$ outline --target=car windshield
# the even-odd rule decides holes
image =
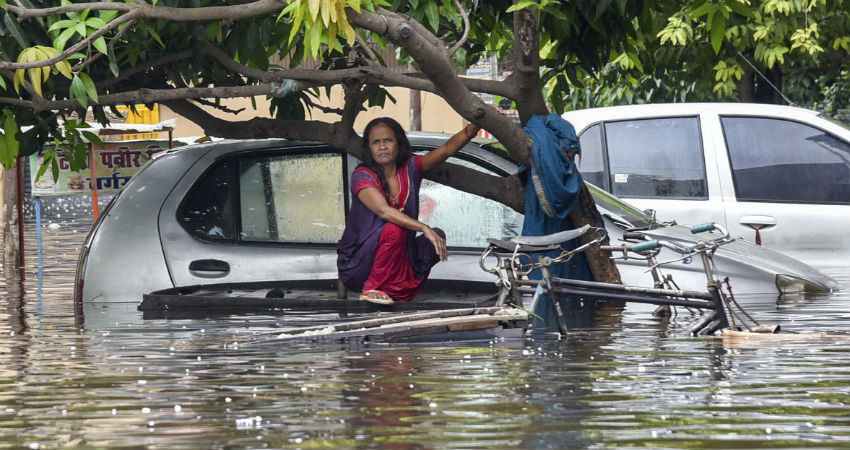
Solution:
[[[597,207],[603,215],[607,215],[611,220],[625,228],[647,228],[650,224],[649,219],[646,214],[642,211],[592,184],[586,183],[587,186],[597,204]]]

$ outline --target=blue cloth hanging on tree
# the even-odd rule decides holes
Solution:
[[[575,228],[569,218],[572,208],[580,205],[583,180],[573,160],[582,152],[573,125],[556,114],[533,116],[523,129],[533,140],[532,155],[529,167],[520,169],[521,180],[524,186],[525,212],[522,236],[541,236]],[[594,280],[585,256],[582,252],[567,262],[549,267],[551,275],[555,277],[584,280]],[[568,326],[584,323],[593,313],[593,302],[582,302],[577,299],[558,297]],[[545,295],[540,298],[535,309],[534,329],[557,329],[550,297]],[[580,245],[577,239],[562,245],[566,249],[574,249]],[[543,274],[535,270],[529,278],[540,280]],[[561,252],[553,250],[546,255],[555,258]]]

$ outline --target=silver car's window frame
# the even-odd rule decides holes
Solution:
[[[308,146],[300,145],[299,146],[257,150],[247,150],[230,153],[215,159],[192,184],[181,199],[176,212],[177,220],[190,236],[201,241],[219,244],[257,246],[304,247],[324,247],[329,248],[336,247],[337,243],[319,243],[276,241],[254,241],[241,239],[242,226],[241,219],[241,207],[238,170],[240,160],[261,155],[270,157],[279,155],[290,156],[309,154],[336,154],[341,160],[341,173],[344,195],[343,194],[345,209],[343,217],[347,217],[350,202],[349,181],[346,175],[348,163],[344,152],[325,145]],[[234,188],[229,189],[230,200],[232,205],[231,218],[234,222],[235,231],[233,239],[220,239],[201,236],[184,227],[181,218],[185,210],[188,197],[199,181],[208,175],[212,170],[226,161],[230,161],[231,165],[228,175],[229,182]]]
[[[477,165],[484,169],[491,171],[497,176],[504,177],[511,175],[508,171],[492,163],[470,151],[466,151],[462,149],[452,157]],[[480,252],[486,245],[482,242],[482,246],[476,247],[449,245],[447,249],[457,252]],[[412,144],[414,154],[421,154],[432,150],[436,147]],[[467,145],[476,147],[485,152],[492,153],[505,159],[505,155],[501,155],[478,144],[474,143]],[[502,236],[491,236],[499,239]]]

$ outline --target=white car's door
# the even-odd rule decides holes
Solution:
[[[698,114],[673,116],[665,115],[603,121],[584,129],[580,136],[582,155],[579,161],[579,168],[585,180],[592,183],[642,209],[654,209],[658,220],[664,221],[685,218],[689,224],[723,220],[723,202],[720,190],[720,179],[714,159],[716,143],[713,135],[704,132],[701,127],[702,118]]]
[[[732,235],[742,236],[753,243],[758,238],[762,245],[818,266],[834,265],[846,260],[850,254],[850,137],[841,135],[846,131],[825,120],[812,116],[798,118],[740,115],[719,115],[715,122],[729,155],[718,155],[718,165],[726,176],[723,182],[727,226]]]

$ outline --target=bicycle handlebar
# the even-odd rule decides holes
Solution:
[[[635,252],[641,252],[651,250],[659,247],[660,245],[659,241],[654,239],[627,246],[631,248],[628,249]]]
[[[690,232],[693,234],[709,231],[713,230],[715,227],[715,223],[713,222],[702,223],[704,224],[695,225],[690,227]]]

